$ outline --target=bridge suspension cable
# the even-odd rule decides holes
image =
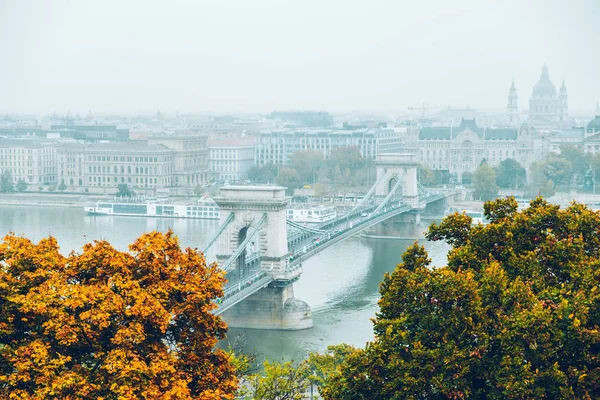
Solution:
[[[308,232],[315,233],[323,233],[328,231],[312,228],[310,228],[286,219],[286,223],[290,226],[297,229]]]
[[[235,219],[235,214],[232,212],[227,218],[224,222],[219,228],[213,235],[206,246],[204,250],[204,254],[208,254],[208,252],[210,248],[217,240],[230,223],[231,222]]]
[[[402,180],[398,179],[396,183],[392,189],[389,193],[374,211],[375,214],[381,210],[384,206],[386,206],[389,201],[393,196],[401,185]]]
[[[381,176],[371,188],[367,193],[364,198],[351,209],[347,214],[349,215],[353,212],[360,207],[370,199],[375,191],[377,186],[380,182],[385,176],[385,174],[382,174]]]
[[[262,217],[257,224],[250,228],[248,233],[246,237],[242,243],[238,246],[236,250],[225,262],[221,267],[222,270],[228,271],[233,264],[243,251],[245,251],[248,244],[260,230],[267,218],[266,212]]]

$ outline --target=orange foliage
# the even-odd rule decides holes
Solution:
[[[119,252],[104,240],[85,245],[81,254],[73,253],[66,257],[61,255],[56,240],[50,237],[35,244],[25,238],[7,234],[0,246],[0,398],[5,399],[192,399],[232,399],[238,384],[234,369],[226,353],[215,348],[218,339],[224,337],[227,325],[211,313],[215,306],[213,300],[223,294],[224,273],[214,265],[207,265],[202,254],[192,249],[181,250],[177,239],[170,230],[167,234],[156,232],[144,234],[130,246],[130,252]]]

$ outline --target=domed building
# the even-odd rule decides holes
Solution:
[[[563,126],[568,126],[570,122],[568,115],[568,96],[564,79],[557,96],[556,88],[550,79],[548,72],[548,67],[544,64],[540,78],[534,87],[532,93],[529,103],[529,115],[527,124],[537,129],[548,130],[554,129]]]
[[[588,135],[592,135],[598,133],[600,133],[600,103],[597,103],[595,111],[595,118],[591,120],[588,124],[586,128],[586,136]]]

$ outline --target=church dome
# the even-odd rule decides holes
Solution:
[[[545,64],[542,69],[542,73],[539,80],[533,89],[532,97],[556,97],[556,89],[553,83],[549,80],[548,70]]]
[[[588,125],[587,126],[587,131],[590,132],[600,132],[600,115],[596,115],[594,119],[590,121]]]

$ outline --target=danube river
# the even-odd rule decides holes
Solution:
[[[401,255],[413,241],[409,239],[377,239],[351,238],[327,249],[305,262],[303,275],[294,285],[296,297],[307,302],[313,309],[314,328],[302,331],[271,331],[231,329],[228,337],[243,335],[246,339],[246,351],[257,351],[261,358],[296,360],[306,357],[307,352],[324,350],[328,345],[344,343],[360,346],[373,339],[371,318],[376,315],[379,285],[385,272],[391,272],[401,260]],[[202,248],[218,225],[218,221],[206,220],[166,219],[110,216],[89,216],[79,209],[0,206],[0,233],[3,235],[11,231],[37,241],[41,238],[50,235],[56,237],[64,255],[73,250],[79,251],[84,243],[94,240],[105,239],[121,250],[126,250],[128,245],[142,233],[153,230],[165,231],[171,228],[178,236],[183,246]],[[448,247],[445,243],[421,241],[429,251],[434,265],[441,266],[445,263]],[[394,234],[401,237],[412,238],[422,237],[427,227],[426,223],[398,227]]]

